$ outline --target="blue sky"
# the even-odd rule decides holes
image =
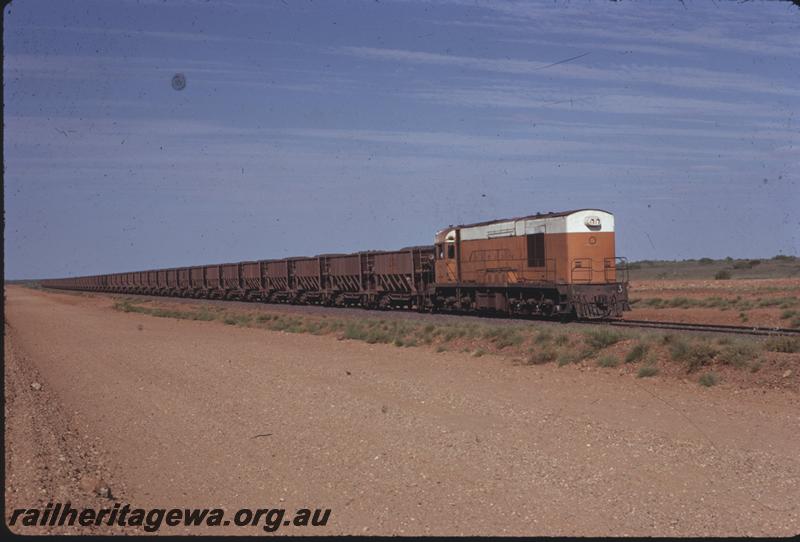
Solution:
[[[583,207],[604,208],[616,214],[618,254],[632,258],[764,257],[800,253],[800,9],[787,2],[625,2],[341,1],[16,1],[5,8],[5,270],[7,278],[60,276],[430,244],[437,229],[452,224]],[[186,75],[186,89],[174,91],[170,82],[176,72]]]

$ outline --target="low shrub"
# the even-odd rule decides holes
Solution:
[[[455,326],[451,326],[446,329],[442,335],[442,339],[445,343],[453,340],[459,338],[466,336],[468,333],[467,329]]]
[[[355,322],[348,322],[345,327],[343,336],[345,339],[360,340],[366,340],[367,332],[362,326]]]
[[[638,378],[642,378],[651,377],[657,375],[659,371],[658,368],[652,365],[644,365],[638,370],[637,375]]]
[[[596,350],[600,350],[616,343],[624,339],[624,335],[611,329],[603,328],[592,330],[585,333],[586,344],[590,347]]]
[[[564,366],[569,364],[578,363],[581,359],[580,355],[572,351],[562,351],[557,357],[557,362],[559,367]]]
[[[719,380],[718,376],[714,372],[709,372],[702,375],[699,379],[699,383],[705,387],[709,387],[713,386],[717,384]]]
[[[248,314],[229,314],[225,319],[225,323],[230,324],[229,320],[232,320],[234,325],[248,326],[252,323],[253,317]]]
[[[711,362],[718,352],[713,346],[704,342],[695,342],[691,343],[682,338],[676,338],[669,345],[670,356],[673,361],[686,362],[688,371],[692,372],[705,365]]]
[[[668,336],[669,340],[665,343],[668,345],[671,359],[675,361],[683,361],[687,359],[690,349],[689,343],[683,338],[672,335],[665,335],[665,341]]]
[[[687,308],[693,305],[692,301],[685,297],[674,297],[670,302],[670,306],[676,308]]]
[[[769,351],[787,353],[795,353],[800,352],[800,337],[772,337],[767,340],[765,344],[765,349]]]
[[[542,344],[547,342],[552,339],[552,332],[547,329],[543,329],[538,332],[534,338],[534,342],[538,344]]]
[[[714,275],[714,279],[717,280],[727,280],[731,279],[731,273],[727,270],[720,270]]]
[[[765,298],[759,298],[757,301],[757,306],[761,308],[766,307],[779,307],[783,309],[787,309],[798,305],[798,299],[794,297],[769,297]],[[785,314],[792,311],[784,311],[783,314]]]
[[[518,346],[522,343],[524,339],[517,330],[511,329],[504,330],[493,338],[493,342],[498,349],[503,349],[512,346]]]
[[[688,372],[692,372],[710,363],[717,354],[717,350],[711,345],[704,343],[696,343],[691,345],[687,353],[686,359]]]
[[[607,355],[600,358],[597,363],[601,367],[607,367],[605,368],[615,367],[619,365],[620,361],[616,356]]]
[[[753,344],[741,342],[732,343],[722,349],[718,356],[718,360],[722,363],[728,365],[733,365],[734,367],[741,368],[745,366],[758,355],[758,350]]]
[[[315,321],[311,321],[305,323],[305,331],[312,334],[316,335],[320,335],[325,334],[328,330],[326,322]]]
[[[557,356],[556,352],[549,348],[545,348],[540,350],[535,351],[530,354],[527,359],[528,363],[533,364],[542,364],[551,362],[555,360]]]
[[[625,358],[625,363],[632,363],[637,362],[644,358],[645,355],[648,351],[648,345],[642,342],[638,342],[629,352]]]

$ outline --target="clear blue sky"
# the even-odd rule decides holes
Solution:
[[[632,258],[762,257],[800,253],[800,9],[787,2],[613,2],[353,1],[17,1],[5,9],[5,269],[7,278],[60,276],[430,244],[436,229],[452,224],[583,207],[603,208],[616,213],[618,254]],[[185,73],[187,87],[177,92],[170,83],[174,73]]]

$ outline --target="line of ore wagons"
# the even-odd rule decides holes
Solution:
[[[114,292],[234,299],[260,299],[273,302],[310,302],[344,304],[356,303],[375,304],[422,303],[421,297],[433,281],[434,246],[407,247],[397,251],[369,251],[350,254],[333,254],[272,260],[262,260],[101,275],[44,281],[43,286],[66,289],[83,289]]]

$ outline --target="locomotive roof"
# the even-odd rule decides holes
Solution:
[[[496,219],[492,220],[467,224],[462,224],[455,226],[450,226],[447,228],[464,228],[482,226],[506,222],[531,219],[554,218],[568,216],[575,213],[583,211],[598,211],[613,214],[602,209],[590,208],[584,208],[582,209],[576,209],[567,211],[543,213],[512,218]]]

